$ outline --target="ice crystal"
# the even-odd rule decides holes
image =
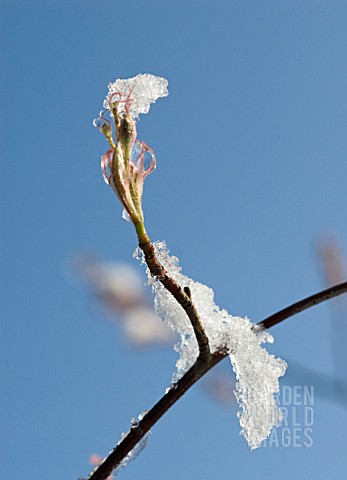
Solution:
[[[124,458],[113,472],[113,474],[117,473],[120,470],[127,466],[130,462],[138,457],[138,456],[147,445],[152,432],[149,430],[143,437],[135,446]],[[140,416],[139,414],[138,419],[131,418],[131,428],[137,428],[139,422],[143,419],[147,412],[148,411],[144,411]],[[124,438],[128,435],[130,431],[126,432],[128,433],[123,433],[119,442],[118,441],[118,446],[122,442]]]
[[[279,389],[279,377],[284,375],[286,368],[286,362],[268,353],[260,344],[267,342],[273,343],[273,338],[267,331],[257,328],[248,318],[236,317],[221,309],[214,302],[214,293],[212,289],[182,274],[177,257],[171,256],[165,242],[155,242],[154,247],[158,260],[166,269],[172,278],[182,287],[189,287],[193,302],[199,314],[209,340],[212,354],[223,346],[227,348],[237,379],[235,395],[242,410],[238,413],[240,421],[241,431],[252,449],[259,447],[261,443],[270,433],[271,429],[279,424],[282,418],[281,412],[273,396]],[[157,279],[153,278],[147,268],[148,283],[152,286],[155,296],[154,302],[157,314],[170,325],[173,331],[180,335],[180,341],[175,347],[180,356],[176,364],[177,370],[173,380],[175,382],[193,365],[198,355],[198,345],[190,322],[185,312],[170,293],[165,289]],[[137,249],[134,256],[144,262],[142,251]]]
[[[129,464],[132,460],[136,459],[141,452],[146,446],[148,442],[151,433],[150,429],[143,437],[135,446],[123,459],[113,471],[111,475],[108,479],[114,478],[118,472]],[[117,445],[118,446],[127,436],[133,428],[137,428],[140,422],[144,417],[148,411],[145,411],[139,415],[138,419],[132,418],[131,421],[131,427],[129,431],[121,434],[121,437]],[[91,458],[92,462],[90,463],[97,465],[97,466],[92,473],[88,478],[94,473],[97,469],[108,457],[103,459],[100,457],[93,455]],[[89,480],[81,477],[77,480]]]
[[[154,103],[158,98],[168,96],[168,82],[165,78],[156,76],[151,74],[138,74],[137,76],[127,79],[117,79],[114,83],[110,83],[108,87],[108,93],[104,102],[104,108],[110,110],[112,109],[112,105],[116,100],[118,103],[118,113],[122,112],[125,108],[127,104],[129,105],[130,113],[135,120],[139,115],[148,113],[151,103]]]

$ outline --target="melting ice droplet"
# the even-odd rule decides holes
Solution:
[[[93,126],[99,129],[103,128],[107,123],[106,120],[101,118],[102,117],[98,117],[93,120]]]
[[[142,152],[141,145],[139,141],[135,141],[135,142],[132,149],[130,159],[132,164],[135,166],[137,161],[140,156]]]
[[[155,167],[155,157],[153,153],[145,143],[141,143],[137,140],[136,140],[132,149],[130,160],[136,171],[149,172],[149,174],[152,169],[153,163]]]
[[[132,221],[131,220],[130,217],[128,213],[125,209],[123,209],[122,216],[122,218],[128,222]]]

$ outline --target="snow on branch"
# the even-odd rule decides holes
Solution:
[[[281,412],[273,396],[279,389],[279,377],[284,375],[286,368],[286,362],[268,353],[261,345],[266,342],[273,343],[273,337],[265,330],[257,327],[247,318],[231,316],[226,310],[221,310],[214,302],[214,293],[212,289],[182,274],[177,256],[170,256],[165,242],[155,242],[153,246],[158,260],[168,273],[182,288],[188,287],[191,293],[191,297],[209,340],[212,355],[223,348],[227,350],[237,378],[235,394],[241,408],[239,416],[243,434],[252,449],[259,447],[261,443],[270,433],[271,429],[279,424],[282,418]],[[157,314],[180,336],[180,342],[175,346],[180,356],[176,365],[177,371],[173,379],[175,383],[193,366],[199,354],[198,344],[191,324],[185,312],[174,298],[150,272],[147,267],[148,282],[156,295],[154,301]],[[135,252],[135,256],[145,262],[142,251],[138,248]]]
[[[115,82],[108,85],[108,93],[104,101],[104,108],[112,111],[112,106],[114,102],[118,102],[118,113],[122,112],[126,107],[127,103],[129,103],[131,116],[135,119],[141,114],[147,114],[150,108],[151,103],[153,103],[159,98],[168,96],[168,82],[165,78],[156,76],[151,74],[138,74],[137,76],[127,79],[117,79]]]

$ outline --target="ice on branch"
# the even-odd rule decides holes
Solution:
[[[145,114],[149,111],[151,103],[153,103],[159,98],[168,96],[168,82],[165,78],[156,76],[151,74],[138,74],[137,76],[127,79],[117,79],[114,83],[110,83],[108,87],[108,93],[104,102],[104,108],[112,111],[112,109],[114,102],[118,102],[118,114],[125,110],[127,102],[129,103],[129,111],[132,117],[135,119],[141,114]]]
[[[152,432],[149,430],[143,437],[135,446],[123,459],[118,465],[112,472],[112,475],[107,478],[107,480],[111,480],[117,475],[119,471],[125,467],[133,460],[135,460],[142,451],[147,445]],[[117,446],[121,444],[124,439],[126,438],[133,428],[137,428],[140,422],[146,415],[147,411],[145,411],[139,415],[137,420],[134,418],[131,419],[131,426],[130,430],[122,434]],[[88,478],[97,470],[98,466],[102,465],[103,463],[109,457],[103,458],[97,455],[93,454],[90,458],[90,462],[92,465],[96,465],[96,467]],[[82,477],[78,480],[89,480]]]
[[[125,467],[133,460],[137,458],[138,456],[147,445],[152,432],[149,430],[143,437],[135,446],[124,458],[113,472],[114,474]],[[118,441],[118,446],[122,442],[124,438],[128,435],[133,428],[137,427],[139,423],[146,415],[147,411],[145,411],[138,416],[138,420],[131,418],[131,428],[127,433],[123,433],[119,442]]]
[[[214,302],[214,293],[212,289],[182,274],[177,257],[171,256],[165,242],[154,242],[154,248],[159,262],[163,265],[170,275],[182,288],[189,287],[193,301],[204,327],[210,343],[211,353],[215,352],[222,347],[227,348],[237,380],[235,394],[241,410],[238,414],[240,421],[241,431],[252,449],[259,447],[262,441],[269,435],[272,428],[280,423],[282,415],[273,395],[279,391],[279,377],[283,376],[287,366],[286,362],[268,353],[261,345],[266,342],[273,343],[273,338],[267,331],[261,330],[251,323],[248,318],[234,317],[225,310],[221,310]],[[180,355],[176,364],[177,370],[173,381],[177,381],[194,363],[199,353],[196,339],[190,322],[183,309],[157,279],[153,278],[147,268],[148,283],[152,286],[155,296],[155,308],[158,315],[180,336],[180,342],[175,346]],[[134,256],[145,263],[141,249],[137,249]]]

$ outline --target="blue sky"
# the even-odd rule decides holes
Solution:
[[[171,251],[180,258],[184,273],[214,288],[217,304],[236,315],[247,315],[254,321],[324,287],[315,249],[317,239],[326,234],[336,234],[347,253],[346,193],[347,119],[347,1],[330,0],[272,1],[195,0],[177,1],[5,0],[1,4],[3,81],[2,210],[2,335],[4,451],[4,478],[76,479],[89,472],[88,458],[91,453],[106,454],[129,426],[130,419],[155,403],[170,382],[177,354],[164,348],[142,352],[129,348],[118,329],[93,312],[85,286],[70,275],[67,265],[74,253],[86,249],[110,260],[134,263],[131,256],[137,242],[131,226],[122,220],[116,197],[103,181],[98,160],[107,148],[103,138],[91,125],[100,110],[108,82],[146,72],[168,78],[170,97],[159,101],[138,124],[138,136],[155,150],[158,170],[145,182],[144,205],[147,229],[152,239],[165,239]],[[344,444],[347,421],[347,409],[333,401],[315,395],[312,448],[263,448],[251,453],[239,432],[235,409],[223,409],[195,387],[156,425],[148,446],[141,456],[119,475],[119,479],[252,478],[343,478],[347,467]],[[304,367],[329,376],[334,375],[330,332],[331,312],[326,304],[274,328],[275,342],[269,349],[289,362],[289,370],[282,384],[301,385],[300,369]],[[319,390],[319,379],[312,375],[312,382]],[[290,358],[296,362],[296,369],[290,370]]]

